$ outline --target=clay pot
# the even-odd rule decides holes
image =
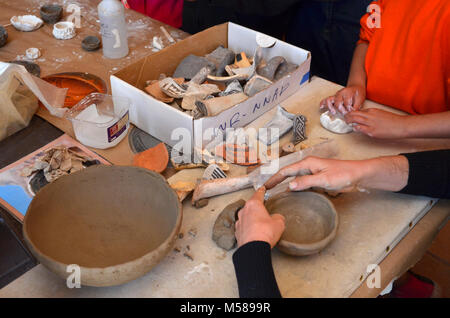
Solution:
[[[47,23],[52,24],[56,23],[61,20],[63,12],[63,10],[62,6],[54,4],[47,4],[49,5],[45,5],[40,8],[40,15],[43,20]]]
[[[326,247],[336,236],[338,224],[338,216],[334,207],[331,201],[323,195],[313,192],[285,192],[275,196],[267,201],[265,205],[270,214],[275,213],[279,213],[285,217],[286,228],[277,246],[279,250],[287,254],[297,256],[309,255],[317,253]]]
[[[182,208],[175,193],[161,175],[138,167],[97,165],[60,178],[41,189],[33,199],[24,218],[23,231],[25,242],[35,257],[47,268],[65,279],[71,274],[66,271],[69,264],[77,264],[81,271],[81,284],[91,286],[110,286],[123,284],[144,275],[164,258],[172,249],[180,229],[182,217]]]
[[[100,46],[100,42],[101,43],[99,38],[95,36],[88,36],[84,38],[81,45],[84,50],[89,51],[93,51],[97,50]]]

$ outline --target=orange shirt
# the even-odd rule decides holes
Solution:
[[[372,2],[378,5],[381,10],[380,20],[381,28],[370,28],[366,21],[371,13],[366,14],[361,20],[360,43],[365,42],[369,44],[365,62],[365,66],[367,77],[367,98],[376,102],[383,104],[414,114],[420,114],[442,112],[450,110],[450,0],[382,0]],[[372,13],[371,19],[376,22],[375,17]]]

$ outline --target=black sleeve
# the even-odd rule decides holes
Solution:
[[[240,298],[281,298],[281,296],[275,277],[272,265],[270,243],[259,241],[253,241],[241,246],[233,255],[233,259],[238,285]]]
[[[450,198],[450,150],[437,150],[433,151],[429,151],[413,153],[401,154],[406,157],[409,163],[409,174],[407,186],[398,192],[400,193],[429,196],[435,198]]]

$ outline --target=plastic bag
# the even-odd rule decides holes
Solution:
[[[67,89],[62,88],[58,88],[28,73],[25,68],[21,65],[0,62],[0,140],[1,140],[28,126],[31,119],[38,107],[38,98],[52,114],[61,118],[67,109],[63,107]]]

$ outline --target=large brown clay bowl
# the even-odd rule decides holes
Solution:
[[[277,245],[278,249],[287,254],[297,256],[309,255],[317,253],[323,249],[335,238],[338,225],[338,216],[332,202],[323,195],[313,192],[286,192],[275,196],[267,201],[265,205],[270,214],[277,213],[285,216],[286,227],[280,240]]]
[[[161,175],[143,168],[133,167],[97,165],[60,178],[41,189],[33,199],[27,211],[24,221],[23,230],[25,241],[35,257],[49,269],[65,279],[76,271],[67,272],[67,266],[71,264],[79,265],[81,272],[81,284],[89,286],[110,286],[123,284],[144,275],[164,258],[172,248],[181,226],[182,216],[182,208],[176,194]]]

